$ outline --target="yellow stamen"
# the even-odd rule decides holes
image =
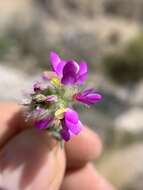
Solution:
[[[55,115],[56,119],[60,120],[64,118],[64,112],[67,110],[65,108],[62,108],[58,109],[55,113]]]
[[[61,83],[58,77],[53,77],[51,80],[52,84],[56,87],[60,87],[61,85]]]

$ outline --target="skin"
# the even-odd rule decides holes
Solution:
[[[65,148],[61,149],[60,145],[46,132],[41,130],[36,129],[31,127],[31,124],[24,121],[22,111],[21,113],[22,108],[16,103],[7,102],[5,103],[0,103],[0,190],[76,190],[80,189],[85,190],[89,189],[92,190],[113,190],[113,187],[101,176],[98,173],[91,163],[91,161],[96,159],[100,155],[102,148],[100,140],[97,134],[93,133],[92,131],[85,127],[82,131],[80,135],[75,137],[70,141],[65,144]]]

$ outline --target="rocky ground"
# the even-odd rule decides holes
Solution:
[[[123,147],[125,148],[113,150],[108,152],[102,159],[98,165],[98,168],[102,174],[103,173],[110,181],[113,181],[117,188],[117,189],[122,190],[142,190],[143,186],[143,170],[141,166],[143,161],[143,154],[142,150],[143,148],[143,144],[142,143],[138,143],[128,146]]]

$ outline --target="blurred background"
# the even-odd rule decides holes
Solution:
[[[21,101],[22,91],[34,81],[44,69],[49,69],[49,52],[54,49],[62,56],[66,58],[75,58],[76,60],[85,59],[88,63],[90,75],[89,83],[97,88],[103,94],[103,101],[90,109],[80,109],[82,120],[96,131],[101,137],[104,144],[104,150],[102,156],[94,163],[99,171],[103,175],[120,190],[143,190],[143,26],[143,0],[4,0],[0,0],[0,101],[13,100]]]

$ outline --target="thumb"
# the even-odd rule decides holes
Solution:
[[[46,189],[53,190],[58,190],[61,184],[65,169],[65,157],[64,150],[61,149],[59,144],[48,135],[45,131],[41,131],[34,129],[29,130],[25,131],[20,134],[13,139],[1,150],[0,155],[0,189],[15,190],[48,190]]]

